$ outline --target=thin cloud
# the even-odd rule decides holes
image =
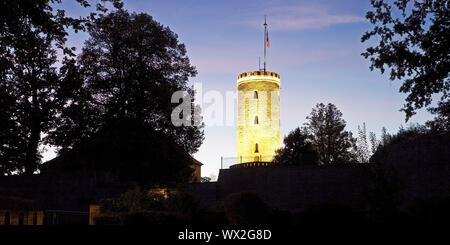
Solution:
[[[269,9],[266,12],[269,17],[270,28],[280,30],[296,30],[315,29],[322,28],[337,24],[358,23],[366,21],[364,17],[356,15],[346,14],[331,14],[326,8],[293,6],[282,6]],[[261,24],[261,20],[253,21],[253,20],[246,23],[259,27]]]

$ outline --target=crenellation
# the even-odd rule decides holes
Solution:
[[[258,162],[263,161],[267,162],[272,160],[277,149],[281,147],[280,118],[280,111],[279,98],[280,84],[279,75],[274,72],[269,72],[258,71],[242,73],[238,77],[237,83],[238,91],[238,127],[237,131],[238,137],[238,164],[251,161]],[[240,159],[246,159],[241,162]]]

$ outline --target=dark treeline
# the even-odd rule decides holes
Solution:
[[[173,108],[170,102],[173,91],[184,90],[193,96],[194,90],[187,85],[188,78],[196,75],[196,69],[190,63],[184,44],[179,43],[177,35],[145,13],[130,13],[124,10],[121,1],[101,1],[90,15],[76,19],[66,16],[63,10],[53,9],[60,1],[42,1],[3,1],[1,6],[0,37],[0,175],[7,175],[15,173],[31,174],[38,170],[41,162],[41,153],[39,149],[44,145],[51,145],[57,147],[60,154],[67,152],[95,137],[100,130],[118,122],[123,125],[124,120],[131,120],[130,125],[138,125],[158,132],[178,146],[172,147],[190,154],[196,152],[203,140],[203,127],[176,127],[171,123],[170,116]],[[78,55],[74,55],[75,49],[65,45],[69,28],[78,31],[85,31],[89,33],[89,37]],[[171,155],[170,148],[165,147],[160,155]],[[84,7],[90,7],[88,1],[76,0]],[[113,10],[106,9],[107,2],[112,2]],[[63,58],[58,60],[57,53],[63,53]]]
[[[391,2],[386,2],[382,0],[370,0],[373,9],[366,12],[366,17],[372,26],[371,30],[365,32],[361,38],[362,43],[374,38],[376,45],[369,47],[361,55],[370,61],[370,70],[378,69],[382,72],[389,71],[390,79],[402,82],[399,92],[407,94],[404,105],[401,111],[405,112],[406,123],[421,107],[426,109],[436,117],[422,125],[412,125],[407,128],[400,128],[398,133],[391,136],[387,134],[386,129],[382,128],[381,140],[377,140],[375,133],[371,132],[367,135],[365,124],[358,127],[358,135],[356,139],[348,132],[344,130],[346,124],[342,117],[342,113],[332,104],[325,105],[321,103],[314,108],[306,123],[303,127],[295,129],[284,139],[285,147],[279,150],[274,162],[281,164],[324,164],[348,162],[369,162],[370,155],[376,153],[379,149],[388,147],[391,138],[395,143],[403,139],[426,134],[437,134],[450,131],[450,102],[449,98],[450,82],[449,74],[450,70],[450,57],[449,53],[450,39],[450,12],[448,1],[439,0],[421,1],[402,0]]]
[[[353,137],[351,132],[345,130],[346,122],[342,117],[342,114],[335,105],[330,103],[326,105],[320,102],[312,111],[303,127],[294,129],[285,137],[284,142],[285,146],[277,151],[274,161],[276,164],[287,165],[299,165],[310,164],[314,165],[321,164],[328,164],[350,162],[355,159],[355,153],[351,150],[356,147],[356,141]]]
[[[450,58],[449,53],[450,39],[448,34],[450,30],[450,7],[447,0],[435,0],[423,1],[401,0],[390,2],[379,0],[371,0],[372,9],[366,13],[366,17],[372,26],[372,29],[363,34],[360,41],[365,42],[371,40],[378,44],[366,49],[362,56],[371,61],[370,70],[377,69],[382,73],[389,71],[390,79],[403,81],[399,91],[407,95],[404,106],[401,110],[405,112],[406,120],[410,119],[419,109],[427,107],[430,112],[438,115],[433,124],[436,127],[449,129],[449,103],[450,80],[449,76],[450,68]],[[435,107],[431,107],[433,100],[438,103]]]
[[[319,103],[306,118],[307,122],[302,127],[298,127],[292,130],[283,140],[284,146],[278,150],[273,162],[278,165],[321,165],[349,163],[367,163],[371,162],[371,156],[392,144],[420,136],[448,133],[449,128],[445,125],[449,122],[443,121],[446,116],[447,111],[441,111],[446,107],[440,107],[436,113],[436,117],[432,120],[428,121],[424,124],[409,124],[405,127],[401,126],[397,133],[389,134],[384,126],[382,127],[379,140],[374,132],[367,133],[366,125],[358,126],[358,134],[355,138],[352,133],[345,130],[346,122],[343,118],[342,112],[332,103],[327,104]]]

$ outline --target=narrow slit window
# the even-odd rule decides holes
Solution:
[[[24,213],[20,213],[19,215],[18,224],[20,225],[24,225]]]
[[[258,116],[255,116],[254,123],[255,124],[259,124]]]
[[[256,91],[254,91],[254,99],[258,99],[258,92]]]
[[[255,153],[259,153],[258,146],[257,142],[255,145]]]
[[[7,211],[4,215],[4,225],[10,225],[10,213],[8,212]]]

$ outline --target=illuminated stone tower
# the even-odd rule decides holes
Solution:
[[[269,48],[269,40],[266,20],[264,23],[264,67],[258,71],[242,73],[237,77],[238,99],[238,126],[237,131],[238,135],[238,164],[259,162],[257,163],[271,162],[277,149],[281,148],[280,123],[280,75],[274,72],[270,72],[266,70],[266,47]],[[260,167],[260,164],[255,165]]]
[[[276,150],[281,147],[280,126],[280,104],[279,100],[280,84],[280,75],[276,73],[262,70],[263,71],[248,72],[240,74],[237,79],[238,97],[238,126],[237,130],[238,146],[238,163],[259,162],[271,162]]]

